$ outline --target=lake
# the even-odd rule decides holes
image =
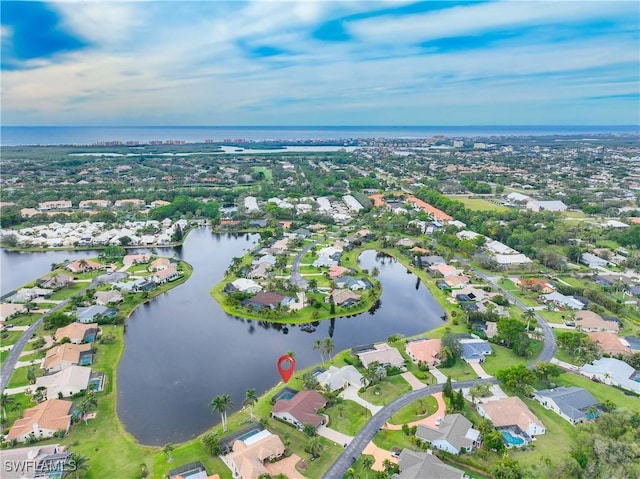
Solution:
[[[257,242],[258,235],[214,235],[206,228],[197,228],[190,233],[183,247],[157,250],[163,256],[176,255],[193,266],[193,275],[186,283],[138,308],[127,322],[124,351],[118,369],[118,414],[126,429],[141,443],[156,446],[189,440],[219,422],[219,416],[211,414],[210,401],[218,394],[229,394],[237,408],[241,407],[247,388],[255,388],[259,395],[281,381],[275,368],[278,357],[290,350],[294,351],[298,369],[320,362],[319,352],[313,350],[314,340],[332,336],[336,352],[353,346],[385,340],[391,334],[413,335],[440,326],[443,311],[424,285],[393,258],[378,255],[375,251],[366,251],[359,257],[362,268],[379,267],[383,292],[375,311],[304,326],[273,324],[236,318],[227,315],[208,292],[221,279],[232,257],[242,255]],[[95,252],[56,252],[17,254],[3,251],[3,279],[8,266],[23,276],[22,264],[28,265],[28,275],[12,283],[11,289],[47,272],[51,263],[78,256],[96,256]]]

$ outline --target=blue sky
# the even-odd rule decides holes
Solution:
[[[348,1],[153,1],[14,2],[2,0],[2,125],[460,125],[535,124],[639,124],[640,118],[640,5],[634,1],[563,0],[559,1]]]

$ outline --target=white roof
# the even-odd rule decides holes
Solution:
[[[347,382],[348,383],[359,388],[362,386],[362,374],[358,372],[356,368],[350,364],[341,368],[337,368],[331,365],[328,370],[318,375],[317,379],[320,385],[324,386],[328,385],[331,391],[343,388]]]
[[[598,374],[604,378],[606,374],[610,378],[611,382],[616,384],[623,388],[640,393],[640,382],[630,379],[635,372],[634,368],[623,361],[612,358],[603,358],[593,361],[593,364],[586,364],[579,370],[584,376],[591,377]],[[608,380],[604,379],[605,383]]]
[[[262,290],[262,288],[259,284],[254,281],[250,279],[244,278],[239,278],[232,282],[232,285],[241,291],[245,291],[251,289],[258,288],[258,290]]]
[[[47,387],[47,396],[50,400],[58,398],[58,392],[70,389],[77,392],[86,389],[88,385],[91,373],[91,368],[77,365],[71,365],[59,372],[54,374],[40,377],[36,379],[35,388],[42,387]]]
[[[520,264],[529,263],[532,261],[526,255],[522,254],[495,254],[494,258],[498,264]]]

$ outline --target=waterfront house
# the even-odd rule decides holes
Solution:
[[[424,363],[431,367],[434,367],[440,364],[440,356],[442,344],[441,343],[441,339],[419,339],[421,340],[410,341],[406,343],[405,350],[414,363]]]
[[[66,268],[73,273],[82,273],[104,268],[105,267],[101,264],[91,260],[75,260],[67,265]]]
[[[236,440],[233,445],[233,450],[230,454],[226,456],[226,463],[230,467],[234,479],[257,479],[260,475],[270,473],[263,464],[266,462],[273,462],[282,457],[285,453],[285,447],[280,438],[266,430],[264,430],[243,440]]]
[[[161,257],[154,259],[150,264],[148,268],[149,272],[154,272],[164,270],[170,267],[171,263],[172,263],[170,259],[165,257]]]
[[[149,262],[151,257],[150,253],[142,253],[140,254],[129,254],[124,256],[123,261],[124,266],[128,266],[140,264],[145,264]]]
[[[109,291],[99,291],[95,293],[94,298],[97,304],[105,306],[111,304],[122,302],[124,298],[120,292],[115,290],[111,290]]]
[[[0,303],[0,322],[4,322],[9,319],[26,312],[26,308],[23,304],[5,303]]]
[[[230,283],[236,291],[252,294],[262,291],[262,286],[252,280],[244,278],[239,278]]]
[[[52,348],[48,350],[42,364],[42,368],[50,373],[60,371],[72,365],[77,365],[86,366],[92,364],[93,354],[91,343],[80,344],[66,343]]]
[[[522,400],[518,397],[507,397],[478,404],[477,409],[481,416],[490,420],[497,429],[514,429],[519,436],[524,436],[524,439],[545,433],[546,429],[540,420],[533,414]]]
[[[365,368],[368,368],[370,364],[376,362],[383,366],[391,366],[400,367],[405,364],[404,358],[396,348],[392,347],[385,343],[377,344],[366,350],[362,350],[357,353],[357,355]]]
[[[246,308],[258,311],[267,308],[273,310],[279,307],[287,305],[291,299],[279,293],[271,291],[258,292],[255,296],[245,299],[241,304]]]
[[[182,273],[173,265],[168,268],[158,271],[152,276],[152,281],[157,284],[161,284],[169,282],[174,281],[182,276]]]
[[[558,414],[564,419],[572,424],[576,424],[583,421],[588,418],[593,419],[599,415],[598,408],[600,405],[590,392],[583,388],[572,386],[570,387],[560,387],[553,389],[547,389],[538,391],[534,393],[534,399],[548,409],[552,410]]]
[[[353,365],[347,365],[339,368],[330,365],[329,369],[321,373],[317,377],[318,383],[323,387],[328,388],[331,392],[344,389],[349,386],[353,386],[359,389],[362,385],[362,375]]]
[[[75,365],[70,366],[54,374],[38,377],[35,384],[35,389],[45,388],[45,399],[53,399],[72,396],[80,392],[87,390],[91,374],[91,368]]]
[[[459,454],[462,452],[469,452],[479,445],[480,441],[480,431],[473,428],[473,424],[461,414],[452,414],[446,416],[437,427],[432,427],[421,425],[417,425],[416,437],[435,448],[446,451],[452,454]]]
[[[59,273],[49,277],[45,278],[40,281],[40,286],[44,288],[49,288],[55,290],[57,290],[70,285],[74,284],[73,278],[71,275],[64,273]]]
[[[60,341],[65,337],[69,338],[70,342],[75,344],[86,343],[90,343],[96,340],[99,330],[97,323],[93,323],[85,324],[77,322],[74,322],[66,326],[57,329],[54,335],[55,341]]]
[[[92,306],[82,307],[78,308],[75,312],[75,315],[78,322],[83,323],[91,323],[99,319],[104,318],[113,318],[117,314],[117,310],[109,308],[105,306],[101,305],[90,305]]]
[[[325,302],[329,303],[332,297],[336,306],[347,307],[352,305],[360,301],[361,297],[360,295],[347,289],[334,289],[329,293],[325,299]]]
[[[271,411],[271,416],[282,420],[292,424],[299,429],[302,429],[305,424],[310,424],[316,428],[324,423],[324,417],[319,415],[317,410],[326,407],[327,399],[318,392],[314,390],[304,390],[299,392],[290,399],[281,399],[276,402]]]
[[[18,442],[24,442],[31,434],[38,439],[43,439],[51,437],[58,431],[63,431],[68,432],[71,424],[71,411],[73,406],[73,402],[57,399],[50,399],[24,411],[22,417],[14,422],[6,438],[8,441],[15,440]]]

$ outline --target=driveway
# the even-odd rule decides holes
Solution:
[[[358,389],[354,386],[350,386],[345,389],[341,395],[345,399],[351,400],[361,405],[370,411],[372,415],[374,415],[381,410],[384,406],[378,406],[374,405],[363,399],[358,395]]]
[[[377,446],[372,441],[368,443],[363,452],[363,454],[372,455],[375,461],[371,468],[376,471],[384,471],[384,461],[387,460],[392,461],[390,462],[398,464],[398,459],[392,456],[390,451],[388,451]]]
[[[432,368],[428,371],[436,378],[437,384],[442,384],[446,383],[447,379],[447,376],[436,368]]]
[[[339,445],[346,445],[350,444],[353,439],[353,437],[339,432],[330,428],[329,428],[324,425],[322,425],[317,428],[318,435],[319,435],[328,439]]]
[[[401,376],[412,388],[412,390],[422,389],[423,388],[427,386],[419,380],[414,374],[408,371],[409,372],[402,373]]]
[[[298,455],[293,454],[290,456],[272,463],[266,460],[264,465],[271,476],[277,476],[282,473],[290,479],[305,479],[303,475],[298,472],[295,466],[301,459]]]
[[[477,363],[469,363],[472,369],[476,372],[477,376],[483,379],[489,378],[493,377],[487,373],[486,372],[483,368],[481,364]]]

